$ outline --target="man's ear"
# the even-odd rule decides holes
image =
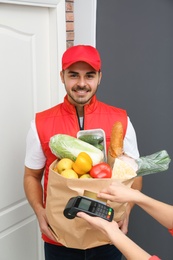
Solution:
[[[62,83],[64,83],[64,71],[60,71],[60,75]]]
[[[102,72],[100,70],[99,75],[98,86],[100,84],[102,77]]]

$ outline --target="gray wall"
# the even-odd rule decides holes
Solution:
[[[126,109],[136,130],[139,148],[141,156],[148,155],[163,149],[167,150],[171,158],[173,158],[173,50],[173,0],[97,0],[97,8],[96,45],[101,54],[103,65],[102,64],[103,78],[98,91],[98,98],[106,103]],[[173,260],[173,251],[172,247],[173,239],[166,229],[159,224],[143,211],[136,206],[131,214],[129,230],[129,236],[133,239],[141,246],[152,254],[158,254],[162,259]],[[143,192],[155,198],[163,201],[167,203],[173,204],[173,167],[171,162],[170,167],[168,171],[143,177]]]

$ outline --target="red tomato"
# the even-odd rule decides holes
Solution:
[[[94,165],[90,171],[90,175],[94,178],[111,178],[112,174],[112,170],[109,164],[102,162],[104,163],[101,163]]]

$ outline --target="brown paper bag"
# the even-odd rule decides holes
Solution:
[[[95,247],[103,245],[110,243],[110,242],[102,232],[94,229],[93,227],[84,220],[77,217],[73,219],[68,219],[63,215],[63,211],[66,205],[70,198],[78,195],[83,196],[85,190],[97,193],[103,188],[108,186],[112,183],[114,179],[68,179],[63,177],[59,174],[52,170],[56,162],[55,160],[51,165],[49,171],[49,175],[47,195],[46,206],[46,213],[50,227],[57,241],[67,247],[73,248],[84,249]],[[109,204],[114,210],[114,220],[118,221],[122,220],[124,215],[127,203],[122,204],[109,202]],[[124,182],[126,185],[131,186],[133,182],[133,178]]]

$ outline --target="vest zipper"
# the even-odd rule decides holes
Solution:
[[[78,112],[76,108],[77,107],[75,107],[78,120],[78,122],[80,130],[84,130],[84,115],[83,117],[82,124],[81,126],[80,118],[78,114]]]

